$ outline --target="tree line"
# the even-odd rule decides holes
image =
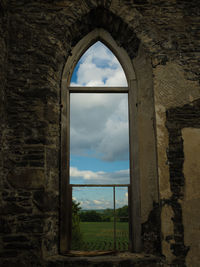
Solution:
[[[80,203],[73,201],[72,211],[73,215],[78,216],[79,216],[79,220],[82,222],[108,222],[113,221],[114,215],[114,210],[112,209],[107,209],[99,211],[95,210],[91,210],[81,211]],[[127,222],[128,220],[128,206],[126,205],[122,207],[117,209],[116,208],[115,215],[118,221],[123,222]]]

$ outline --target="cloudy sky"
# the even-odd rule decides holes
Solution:
[[[76,93],[70,94],[70,182],[73,184],[125,184],[129,183],[129,151],[128,128],[128,103],[127,94],[85,93],[86,94]],[[122,68],[118,61],[111,51],[100,42],[97,42],[86,51],[79,61],[74,71],[71,81],[71,86],[127,86],[126,78]],[[112,195],[112,188],[79,188],[73,190],[73,198],[80,202],[83,209],[95,209],[110,208],[113,206]],[[117,206],[122,206],[127,204],[127,188],[120,188],[116,191],[117,201]]]

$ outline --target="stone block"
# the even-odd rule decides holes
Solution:
[[[26,242],[30,240],[25,236],[23,235],[16,235],[10,236],[10,235],[8,236],[4,236],[3,239],[4,242],[18,242],[22,243],[20,242]]]
[[[0,208],[0,214],[6,215],[13,214],[29,213],[33,212],[32,211],[32,208],[25,208],[16,204],[17,203],[8,203],[6,204],[1,207]]]
[[[27,233],[34,234],[43,233],[43,220],[41,219],[37,219],[29,217],[26,217],[24,220],[20,221],[17,227],[17,232],[22,233]]]
[[[6,219],[2,218],[0,218],[0,233],[7,234],[11,232],[11,228],[8,223]]]
[[[34,203],[40,211],[54,211],[58,209],[58,196],[55,196],[55,194],[51,192],[45,192],[42,190],[38,191],[36,191],[33,196],[33,201]]]
[[[40,169],[28,168],[20,169],[22,168],[9,172],[7,179],[11,186],[18,189],[18,188],[29,189],[36,189],[43,188],[45,184],[45,177],[44,170]]]

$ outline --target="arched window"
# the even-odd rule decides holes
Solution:
[[[94,31],[81,40],[75,47],[72,52],[72,56],[67,61],[63,76],[62,89],[62,124],[61,141],[62,145],[61,154],[61,220],[60,247],[61,253],[65,253],[71,249],[86,250],[93,250],[91,247],[80,246],[71,242],[75,239],[73,231],[74,228],[72,207],[78,203],[82,203],[82,215],[84,218],[85,209],[95,209],[94,200],[92,208],[90,199],[97,195],[102,198],[95,199],[97,208],[101,206],[101,220],[106,213],[104,213],[105,208],[108,208],[111,214],[107,216],[113,223],[113,241],[110,246],[103,248],[106,250],[123,250],[140,251],[140,207],[139,184],[138,144],[137,139],[137,112],[136,108],[137,96],[136,79],[130,59],[124,50],[118,47],[114,41],[108,33],[99,29]],[[128,152],[128,169],[122,169],[113,169],[115,164],[110,168],[113,170],[112,174],[104,169],[96,170],[90,168],[86,168],[86,166],[100,162],[113,160],[113,139],[108,134],[105,139],[106,132],[102,133],[102,125],[106,124],[109,114],[108,110],[112,109],[119,110],[115,107],[127,101],[127,114],[129,114],[129,138],[127,151],[120,151],[120,142],[115,142],[114,145],[117,152],[115,156],[120,161]],[[117,222],[122,221],[126,221],[129,216],[129,230],[126,229],[127,239],[124,243],[130,243],[121,249],[117,238]],[[106,48],[98,41],[101,41],[112,50],[119,60],[122,65],[126,75],[127,81],[120,65],[112,54],[108,52],[112,61],[106,63],[100,55],[107,52]],[[78,149],[77,146],[79,142],[76,138],[77,134],[76,128],[77,124],[81,129],[83,134],[78,138],[83,140]],[[125,205],[117,206],[123,191],[128,198]],[[121,216],[117,216],[125,206],[129,206],[128,215]],[[90,131],[86,131],[88,124],[92,119],[95,123],[94,126]],[[88,195],[87,204],[79,195]],[[107,100],[107,112],[105,106],[99,105],[99,101],[105,104]],[[94,250],[102,250],[99,243],[98,246],[94,246]],[[95,52],[95,48],[102,49],[99,55]],[[93,109],[88,110],[88,104],[90,107],[92,102]],[[81,162],[80,167],[76,166],[78,161]],[[92,214],[97,216],[100,212],[95,212]],[[77,111],[76,105],[80,111],[78,115]],[[70,139],[70,125],[71,127],[71,142]],[[94,42],[95,45],[88,49]],[[104,139],[99,138],[104,134]],[[84,167],[80,168],[84,161]],[[102,164],[100,168],[106,168]],[[95,54],[92,59],[91,53]],[[98,109],[98,116],[95,110]],[[82,155],[87,155],[85,159]],[[113,179],[113,174],[117,177]],[[121,179],[116,179],[120,175]],[[82,55],[81,61],[78,61]],[[75,192],[79,190],[78,194]]]

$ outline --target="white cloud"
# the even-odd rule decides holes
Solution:
[[[93,200],[93,203],[97,205],[103,205],[105,203],[103,201],[95,200]]]
[[[128,102],[126,94],[71,94],[70,117],[70,139],[71,153],[74,155],[87,155],[88,150],[91,156],[100,158],[105,161],[127,160],[128,158],[129,143],[128,130]],[[76,83],[72,83],[71,86],[127,86],[126,78],[122,68],[117,59],[110,50],[105,47],[101,42],[97,42],[87,50],[80,60],[80,64],[77,73],[77,79]]]
[[[81,204],[81,208],[84,209],[98,209],[113,208],[114,204],[113,203],[113,187],[83,187],[73,187],[73,199],[74,199]],[[126,187],[116,187],[115,192],[116,201],[115,203],[117,208],[123,207],[124,205],[128,205],[128,188]],[[121,171],[124,172],[124,170]]]
[[[123,70],[119,62],[112,52],[105,46],[101,42],[97,42],[87,50],[80,60],[80,64],[77,73],[77,79],[76,83],[71,83],[71,86],[127,86],[127,81]]]
[[[80,202],[82,210],[83,209],[100,209],[113,208],[113,204],[112,201],[107,201],[91,200],[81,200]]]
[[[126,94],[71,94],[70,131],[71,153],[77,155],[84,155],[89,150],[94,151],[93,156],[100,158],[106,161],[124,160],[128,160],[129,146],[128,121],[128,100]]]
[[[89,195],[86,196],[79,194],[78,198],[79,199],[75,198],[80,204],[82,209],[103,209],[110,208],[112,209],[114,205],[113,206],[113,202],[112,189],[111,190],[111,194],[110,199],[104,199],[102,194],[96,194],[96,197],[102,198],[100,199],[94,199],[94,195],[93,198]],[[120,198],[117,194],[118,199],[117,197],[116,202],[116,208],[118,208],[128,205],[127,197],[122,198],[120,195]]]
[[[80,183],[88,184],[86,183],[95,184],[128,184],[130,179],[129,178],[129,170],[122,170],[114,172],[106,172],[100,171],[96,172],[89,170],[78,170],[78,168],[74,167],[70,167],[70,178],[74,181],[80,179],[81,179],[82,182]]]

